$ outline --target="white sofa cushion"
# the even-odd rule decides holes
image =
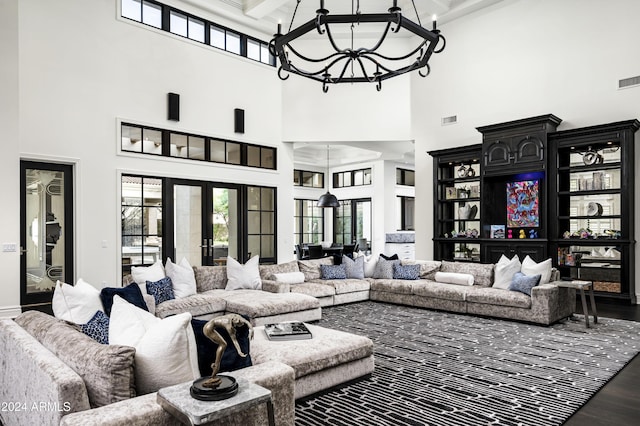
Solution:
[[[104,311],[99,290],[80,278],[74,286],[58,281],[57,281],[52,300],[52,309],[55,317],[78,324],[85,324],[90,321],[97,311]]]
[[[243,289],[262,290],[262,283],[259,271],[259,257],[257,254],[247,261],[245,265],[241,264],[232,257],[227,257],[227,284],[224,290],[234,290]]]
[[[138,394],[145,394],[157,391],[161,388],[200,378],[195,337],[191,323],[191,314],[187,312],[161,319],[127,302],[119,296],[115,296],[110,318],[109,333],[109,343],[113,344],[131,346],[135,348],[135,375]]]
[[[541,278],[539,284],[549,283],[552,271],[552,263],[551,258],[547,259],[543,262],[537,263],[527,255],[522,262],[521,271],[524,274],[529,276],[541,274]]]
[[[505,255],[501,255],[501,256],[495,267],[495,279],[493,284],[493,288],[508,289],[516,273],[521,271],[521,262],[516,254],[512,259],[508,259]]]
[[[178,299],[197,294],[196,280],[193,269],[185,257],[183,257],[179,264],[173,263],[170,258],[167,259],[165,267],[166,275],[171,278],[173,291],[176,299]]]
[[[131,266],[131,274],[133,281],[138,284],[143,295],[147,294],[146,289],[146,281],[155,282],[159,281],[166,276],[164,268],[160,259],[158,259],[153,265],[146,267],[141,267]]]

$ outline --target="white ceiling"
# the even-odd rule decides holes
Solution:
[[[182,0],[185,2],[267,34],[274,34],[278,23],[282,23],[283,34],[287,32],[298,0]],[[414,160],[413,141],[353,141],[349,142],[330,143],[330,166],[335,166],[381,159],[413,164]],[[402,10],[403,15],[414,22],[421,21],[423,27],[430,28],[433,14],[437,16],[438,26],[503,1],[504,0],[415,0],[418,18],[412,0],[398,0],[398,5]],[[325,0],[325,7],[332,14],[351,14],[353,8],[359,4],[361,13],[385,13],[393,4],[393,0]],[[314,141],[313,142],[293,143],[295,164],[308,164],[326,167],[326,153],[327,141]],[[316,11],[320,6],[320,0],[301,0],[293,24],[293,29],[316,16]],[[341,37],[340,33],[333,31],[333,35],[337,38]],[[350,36],[348,29],[342,36]],[[368,35],[361,32],[360,36]]]

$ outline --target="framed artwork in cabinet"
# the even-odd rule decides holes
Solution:
[[[522,181],[510,182],[506,183],[507,199],[507,227],[511,228],[536,227],[540,227],[539,200],[539,180],[526,180]]]

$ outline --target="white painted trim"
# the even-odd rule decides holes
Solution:
[[[6,306],[4,307],[0,307],[0,318],[5,318],[12,319],[16,317],[22,313],[22,310],[20,306]]]

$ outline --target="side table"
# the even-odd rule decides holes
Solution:
[[[203,401],[195,399],[190,395],[190,388],[193,382],[188,382],[160,389],[157,395],[157,401],[160,406],[175,417],[182,423],[186,425],[202,425],[234,413],[240,412],[249,408],[263,403],[267,403],[269,426],[274,426],[275,422],[271,395],[271,391],[244,379],[236,378],[239,386],[237,395],[221,401]]]
[[[594,318],[594,323],[598,323],[598,318],[595,301],[593,290],[593,284],[591,281],[573,280],[571,281],[557,281],[552,283],[559,287],[562,287],[578,289],[580,290],[582,304],[586,327],[588,328],[590,327],[589,316],[589,311],[588,311],[585,293],[585,287],[589,290],[590,301],[592,313]]]

